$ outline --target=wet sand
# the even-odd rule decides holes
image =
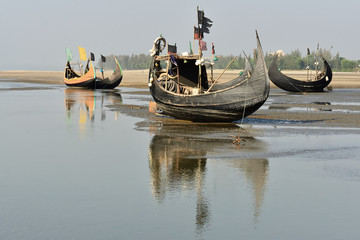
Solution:
[[[268,100],[263,107],[245,119],[244,123],[254,124],[281,125],[313,126],[318,127],[335,127],[360,128],[360,73],[334,73],[333,81],[331,83],[332,91],[323,93],[288,93],[273,86]],[[0,90],[1,88],[1,82],[16,82],[63,85],[63,72],[47,71],[0,71]],[[152,99],[147,87],[147,70],[138,70],[134,71],[124,71],[124,77],[122,82],[117,89],[121,90],[121,94],[129,94],[136,99],[146,99],[148,103]],[[149,112],[149,106],[122,105],[120,111],[128,115],[139,117],[144,119],[143,125],[149,127],[153,124],[166,124],[175,125],[180,123],[179,120],[168,119]],[[225,81],[237,76],[239,71],[227,71],[219,81]],[[285,71],[283,72],[295,78],[306,75],[306,71]],[[214,73],[215,79],[223,72],[217,69]],[[128,87],[139,89],[136,91],[128,91]],[[181,124],[192,124],[182,121]],[[34,85],[30,90],[34,90]]]
[[[314,128],[320,129],[329,128],[325,131],[331,131],[337,128],[343,128],[350,132],[356,128],[360,132],[360,89],[339,89],[331,92],[302,94],[300,93],[288,93],[279,89],[271,89],[269,98],[266,103],[258,110],[243,120],[236,123],[240,124],[282,127],[286,127],[288,129],[270,129],[265,133],[271,136],[280,132],[278,131],[283,131],[289,134],[298,127],[302,128],[302,132],[314,133]],[[146,129],[150,131],[158,126],[169,126],[170,128],[178,126],[186,127],[197,126],[205,126],[209,127],[216,126],[233,125],[230,123],[194,123],[187,121],[170,118],[154,112],[149,112],[150,105],[138,105],[124,104],[113,108],[124,114],[138,118],[142,118],[143,121],[138,122],[137,126],[141,129]],[[123,96],[130,96],[135,99],[142,100],[147,103],[153,99],[148,90],[129,90],[125,88],[120,91]],[[250,133],[256,136],[256,133]],[[293,126],[295,129],[290,130]]]
[[[5,80],[11,80],[19,82],[27,82],[49,84],[63,84],[63,71],[0,71],[0,79]],[[360,88],[360,72],[333,72],[333,77],[332,81],[330,85],[333,88]],[[123,86],[128,87],[147,88],[148,74],[148,70],[124,70],[124,76],[122,81],[119,87]],[[222,82],[233,79],[239,74],[240,70],[227,70],[221,77],[217,82]],[[305,80],[307,72],[305,71],[283,71],[283,73],[291,77],[298,79]],[[214,79],[217,79],[221,74],[224,70],[214,70]],[[111,71],[105,71],[105,76],[111,75]],[[277,87],[271,83],[271,84],[272,89]]]

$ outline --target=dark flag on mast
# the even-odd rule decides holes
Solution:
[[[90,52],[90,57],[91,61],[95,61],[95,55],[94,54]]]
[[[307,50],[307,55],[310,55],[310,51],[308,47]]]
[[[176,44],[174,45],[172,45],[168,44],[168,53],[176,54],[177,52],[177,48]]]
[[[204,12],[203,10],[198,10],[198,24],[203,24]]]
[[[212,25],[213,21],[206,17],[203,10],[198,10],[198,23],[200,30],[200,35],[202,39],[203,37],[203,33],[210,33],[210,28]]]
[[[106,57],[102,55],[101,56],[101,60],[102,62],[106,62]]]
[[[210,28],[212,25],[212,21],[209,19],[205,17],[203,18],[202,31],[204,33],[210,33]]]

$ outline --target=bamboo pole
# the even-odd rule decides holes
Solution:
[[[101,70],[100,70],[102,74],[102,79],[104,79],[104,66],[102,65],[104,65],[102,61],[100,61],[101,65]],[[115,62],[115,67],[116,65],[116,60]]]
[[[316,81],[318,73],[318,60],[319,46],[319,42],[317,45],[316,59],[315,70],[315,81]]]
[[[191,47],[193,47],[192,51],[193,49],[192,53],[193,51],[192,55],[194,55],[195,49],[195,25],[194,23],[194,27],[193,32],[194,30],[193,35],[194,35],[193,38],[193,46]]]
[[[177,65],[177,77],[178,83],[177,92],[180,93],[180,88],[179,75],[179,68]]]
[[[213,64],[212,63],[214,62],[214,58],[212,57],[214,57],[213,50],[213,44],[212,42],[211,55],[211,83],[213,83]]]
[[[200,45],[202,38],[202,33],[200,29],[199,21],[198,21],[199,37],[199,47],[198,51],[200,63],[199,65],[198,80],[198,87],[200,90],[201,92],[201,62],[202,54],[201,43]],[[199,13],[199,6],[197,6],[197,17]],[[202,25],[203,23],[203,18],[202,20]]]
[[[79,64],[80,74],[82,77],[83,73],[83,65],[81,61],[79,59]]]
[[[212,84],[210,87],[205,93],[208,93],[216,82],[217,82],[217,80],[221,78],[221,77],[224,73],[230,66],[235,60],[237,57],[236,55],[232,60],[223,71],[219,76]]]
[[[307,72],[307,81],[309,81],[309,62],[308,64],[309,60],[308,62],[309,54],[307,54],[307,68],[306,66]]]
[[[170,57],[167,61],[166,75],[165,88],[167,91],[167,83],[168,79],[169,69]],[[167,53],[168,51],[168,43],[167,45]]]

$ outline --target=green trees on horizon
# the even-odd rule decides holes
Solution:
[[[114,69],[115,67],[115,62],[114,57],[116,57],[122,68],[123,69],[127,70],[131,70],[148,69],[150,65],[150,63],[152,59],[149,55],[144,54],[140,54],[136,55],[137,54],[133,54],[131,55],[114,55],[106,56],[106,62],[102,63],[104,67],[104,69]],[[97,64],[100,65],[100,64],[101,63]]]
[[[314,51],[307,55],[303,57],[300,51],[296,50],[279,58],[277,63],[279,68],[289,70],[304,70],[308,65],[310,69],[315,69],[315,63],[319,61],[319,68],[321,68],[323,64],[322,57],[324,57],[331,67],[333,71],[344,72],[358,71],[360,62],[359,60],[349,60],[339,56],[341,55],[338,52],[334,57],[329,50],[325,49],[320,49],[318,54]],[[266,54],[265,58],[269,65],[272,58],[271,54]]]
[[[302,52],[298,49],[279,57],[277,64],[280,69],[287,70],[305,70],[308,65],[310,69],[315,69],[316,55],[315,51],[311,52],[310,55],[302,56]],[[114,56],[116,57],[123,69],[130,70],[148,69],[152,58],[149,54],[133,54],[131,55],[111,55],[106,57],[107,61],[103,65],[105,69],[114,69],[115,65]],[[320,70],[323,64],[321,56],[323,56],[329,63],[333,71],[345,72],[358,71],[360,70],[359,63],[360,65],[360,60],[349,60],[342,57],[341,58],[338,52],[334,57],[329,50],[325,49],[319,49],[319,52],[317,60],[319,63],[318,67]],[[218,60],[214,64],[215,69],[225,69],[235,56],[230,54],[229,56],[217,56]],[[229,67],[229,69],[243,69],[245,65],[245,55],[240,54]],[[274,56],[272,53],[265,53],[265,60],[268,66],[269,66]],[[255,60],[253,56],[248,56],[251,63],[254,64]]]

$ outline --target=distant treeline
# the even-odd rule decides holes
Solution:
[[[316,52],[311,52],[310,55],[303,56],[299,50],[295,50],[288,54],[279,57],[277,64],[280,69],[287,70],[304,70],[308,65],[310,69],[315,69],[316,56]],[[329,63],[333,71],[345,72],[358,71],[359,69],[360,60],[348,60],[342,57],[341,58],[338,52],[334,57],[331,53],[330,50],[320,49],[318,56],[319,68],[323,67],[321,56],[323,56]],[[151,58],[149,54],[140,54],[134,55],[115,55],[123,69],[128,70],[148,69],[151,61]],[[218,60],[214,63],[214,68],[219,69],[225,69],[235,56],[231,55],[229,56],[217,56]],[[243,69],[245,65],[245,56],[240,54],[229,67],[229,69]],[[114,69],[115,66],[114,55],[106,57],[106,61],[103,65],[105,69]],[[264,56],[268,67],[272,60],[274,55],[270,53],[268,53]],[[253,55],[248,56],[252,64],[256,63]]]
[[[150,63],[152,59],[149,54],[145,55],[146,54],[141,54],[137,55],[133,54],[131,55],[115,55],[106,56],[106,62],[102,63],[104,67],[104,69],[114,69],[115,67],[115,63],[114,56],[116,57],[122,68],[122,69],[127,70],[131,70],[148,69],[150,65]]]

